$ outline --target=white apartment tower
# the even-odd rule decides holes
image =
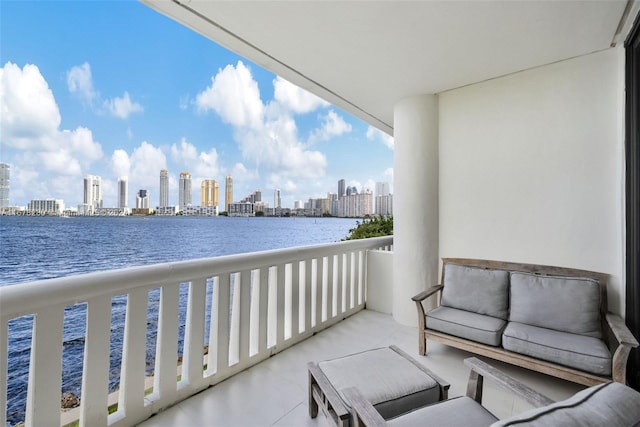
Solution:
[[[86,175],[84,179],[84,204],[88,206],[93,213],[96,209],[103,207],[102,190],[101,177],[92,175]]]
[[[192,202],[192,175],[188,172],[181,172],[180,176],[179,185],[179,198],[178,209],[179,211],[184,210],[184,207],[191,206]]]
[[[160,176],[159,199],[159,207],[169,207],[169,177],[167,169],[160,169]]]
[[[225,209],[228,213],[230,204],[233,203],[233,179],[231,175],[227,175],[225,183]]]
[[[128,176],[123,176],[118,179],[118,199],[117,208],[128,208]]]
[[[274,208],[278,209],[282,207],[281,204],[281,193],[279,188],[276,188],[274,192]]]
[[[5,163],[0,163],[0,208],[4,208],[9,207],[10,191],[10,165]]]

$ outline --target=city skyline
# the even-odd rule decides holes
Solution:
[[[135,209],[146,209],[150,212],[157,211],[162,215],[179,213],[217,215],[221,211],[252,213],[268,208],[279,209],[316,209],[333,216],[344,216],[393,215],[393,196],[389,191],[389,182],[375,182],[375,191],[365,187],[360,193],[355,186],[347,186],[342,195],[339,194],[344,188],[345,179],[338,180],[338,194],[327,191],[326,196],[316,198],[309,197],[304,200],[295,200],[292,207],[282,205],[280,188],[273,189],[273,205],[262,199],[262,190],[258,189],[238,201],[233,199],[233,176],[227,175],[225,179],[225,207],[220,211],[219,183],[214,179],[203,179],[200,186],[200,204],[191,203],[187,195],[191,193],[192,181],[189,171],[182,171],[180,175],[180,186],[177,205],[151,205],[149,189],[139,189],[135,194]],[[3,211],[13,214],[22,211],[43,213],[55,205],[55,211],[60,214],[73,211],[81,215],[123,215],[131,212],[124,202],[128,193],[128,177],[124,176],[118,179],[118,199],[117,206],[104,205],[102,198],[102,177],[94,175],[86,175],[83,180],[84,188],[83,203],[76,206],[66,206],[64,200],[56,198],[31,199],[26,207],[11,207]],[[2,173],[0,182],[3,194],[10,193],[10,166],[0,162]],[[167,190],[165,197],[169,199],[168,191],[165,187],[171,173],[166,169],[161,169],[158,191],[162,193]],[[246,206],[235,206],[229,209],[231,205],[244,205],[255,204],[248,212]],[[199,210],[193,208],[216,208]]]
[[[311,94],[136,2],[22,2],[3,3],[1,44],[4,62],[0,66],[0,106],[5,113],[0,118],[0,161],[12,166],[10,206],[26,206],[31,199],[64,199],[69,207],[83,203],[82,177],[90,174],[102,177],[102,199],[105,206],[120,205],[118,180],[126,175],[129,185],[126,206],[134,207],[137,189],[151,189],[151,206],[162,206],[163,192],[158,191],[158,169],[174,171],[165,186],[175,196],[180,183],[176,172],[188,170],[192,173],[192,200],[199,200],[200,180],[212,178],[222,183],[227,175],[234,176],[233,189],[238,194],[248,194],[256,188],[282,189],[282,205],[293,206],[293,201],[324,195],[342,175],[351,177],[345,185],[371,189],[376,181],[393,182],[393,139]]]

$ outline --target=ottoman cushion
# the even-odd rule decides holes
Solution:
[[[380,348],[350,355],[335,359],[318,363],[319,368],[336,390],[346,405],[351,406],[342,391],[348,387],[355,387],[362,393],[363,397],[371,403],[385,419],[393,417],[409,411],[415,408],[439,401],[440,397],[440,387],[436,381],[404,357],[389,348]]]

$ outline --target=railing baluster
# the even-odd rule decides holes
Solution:
[[[319,330],[320,326],[323,321],[324,309],[323,297],[324,293],[323,289],[324,269],[324,257],[317,257],[315,260],[315,297],[314,310],[315,308],[313,327],[315,331]]]
[[[276,290],[276,297],[277,301],[276,306],[276,347],[280,348],[284,342],[285,338],[285,298],[286,276],[285,272],[286,268],[286,264],[281,264],[277,266],[276,277],[276,281],[277,285]]]
[[[224,274],[219,277],[218,284],[218,299],[216,308],[217,312],[217,326],[216,349],[217,355],[216,376],[224,376],[229,370],[229,340],[230,324],[229,320],[230,312],[230,274]]]
[[[0,316],[0,426],[6,426],[7,391],[8,385],[7,381],[8,369],[8,323],[9,319],[4,317]]]
[[[344,283],[344,254],[340,253],[341,254],[336,255],[337,260],[337,264],[335,266],[336,271],[335,273],[336,279],[335,290],[334,290],[336,298],[335,315],[339,318],[335,320],[342,319],[342,314],[344,311],[344,290],[345,292]]]
[[[60,423],[61,371],[64,306],[55,305],[43,308],[34,315],[28,384],[26,412],[26,426],[32,426],[49,425],[53,422]]]
[[[326,321],[329,322],[333,319],[334,315],[334,257],[335,256],[331,255],[326,258],[327,264],[325,276],[324,280],[326,280]]]
[[[353,252],[348,252],[344,255],[345,257],[345,273],[344,271],[345,279],[344,285],[345,287],[345,293],[344,311],[349,313],[353,307],[354,294],[353,292],[354,288],[353,281]]]
[[[101,296],[87,300],[87,318],[82,385],[82,394],[80,418],[80,426],[86,426],[107,425],[107,413],[106,409],[108,402],[109,378],[110,325],[112,300],[110,296]]]
[[[148,292],[145,288],[137,288],[130,291],[127,297],[127,302],[123,346],[120,389],[118,404],[118,411],[112,415],[116,418],[123,416],[133,420],[141,419],[144,408],[145,368],[146,344],[146,332]]]
[[[156,357],[154,379],[154,394],[158,399],[160,407],[163,407],[171,402],[176,393],[177,385],[178,332],[179,314],[179,293],[180,287],[176,284],[165,285],[160,288],[160,297],[156,346]]]
[[[189,291],[184,339],[182,377],[182,382],[190,385],[197,386],[203,383],[204,335],[204,327],[207,278],[201,278],[191,282],[189,286]]]
[[[240,278],[239,289],[236,295],[239,299],[237,306],[239,309],[238,318],[239,316],[239,325],[238,329],[239,339],[239,362],[242,366],[246,366],[249,360],[250,338],[250,325],[251,303],[251,270],[245,270],[240,273]]]
[[[357,273],[358,295],[357,304],[359,308],[364,305],[366,292],[365,286],[366,282],[366,272],[365,263],[366,251],[362,250],[357,251],[358,257],[358,268]]]
[[[314,296],[313,273],[313,262],[311,258],[304,260],[305,269],[304,282],[304,287],[302,288],[304,292],[304,332],[306,333],[311,332],[312,328],[313,302]]]
[[[258,325],[259,330],[258,337],[258,355],[265,355],[268,351],[268,319],[269,315],[268,311],[269,293],[269,267],[264,267],[259,270],[259,289],[258,287],[259,296]]]
[[[291,278],[290,282],[291,290],[291,305],[290,314],[291,318],[290,327],[290,338],[296,338],[300,333],[299,311],[300,309],[300,261],[296,261],[291,264]]]

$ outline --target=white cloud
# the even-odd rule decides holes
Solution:
[[[196,106],[199,111],[204,112],[211,110],[215,111],[225,122],[238,127],[244,127],[259,128],[263,118],[264,106],[261,100],[257,82],[253,78],[250,70],[240,60],[236,66],[228,65],[223,69],[219,70],[217,75],[212,78],[212,85],[196,96]]]
[[[394,175],[394,169],[392,168],[388,168],[383,172],[383,176],[387,177],[390,181],[393,181]]]
[[[204,179],[216,179],[220,173],[221,169],[218,160],[218,154],[215,148],[211,148],[208,152],[198,152],[197,148],[192,144],[188,142],[183,138],[178,145],[174,143],[171,147],[171,156],[174,161],[189,169],[194,179],[198,182]]]
[[[340,136],[345,133],[351,132],[352,128],[351,124],[347,123],[343,118],[331,109],[326,115],[321,116],[321,120],[322,124],[320,128],[313,131],[309,139],[309,143],[312,144],[323,141],[326,141],[334,137]]]
[[[285,179],[316,178],[324,175],[327,166],[326,157],[321,152],[309,150],[298,138],[296,123],[291,115],[292,105],[298,105],[297,110],[301,110],[302,94],[289,90],[286,81],[275,79],[274,84],[279,84],[278,95],[280,100],[288,103],[285,109],[276,98],[267,108],[261,99],[259,88],[249,69],[240,61],[236,66],[228,65],[212,78],[212,85],[196,96],[196,108],[202,112],[213,111],[219,115],[223,121],[232,125],[234,138],[245,160],[251,161],[258,168],[266,168],[267,172],[276,171]],[[328,132],[335,132],[341,127],[339,120],[331,121],[335,116],[327,116],[326,126]]]
[[[72,67],[67,73],[67,87],[70,92],[79,96],[84,101],[91,105],[95,99],[99,98],[99,94],[95,90],[93,86],[91,68],[89,64],[86,62],[81,65]]]
[[[79,127],[74,130],[59,130],[61,120],[60,113],[52,92],[37,66],[27,64],[22,69],[13,63],[8,63],[0,69],[0,143],[3,147],[3,155],[7,161],[19,164],[18,185],[29,187],[29,194],[22,194],[22,197],[34,198],[51,197],[77,200],[81,191],[76,188],[81,182],[80,177],[89,170],[93,163],[101,159],[103,155],[101,144],[94,140],[92,132],[87,128]],[[14,192],[12,184],[12,199],[20,194],[20,190]],[[19,203],[26,204],[25,200],[17,199]]]
[[[159,171],[167,166],[166,157],[161,148],[155,146],[144,140],[130,155],[130,185],[134,185],[130,189],[130,193],[134,194],[139,189],[146,189],[148,190],[157,189],[159,184]]]
[[[129,93],[125,91],[122,97],[115,97],[101,101],[101,95],[94,87],[90,64],[86,62],[81,65],[72,67],[67,73],[67,85],[69,92],[76,95],[84,102],[91,106],[98,113],[104,113],[105,111],[118,118],[125,119],[133,113],[141,112],[145,109],[140,104],[131,100]]]
[[[112,155],[111,159],[112,171],[116,177],[127,176],[130,174],[131,161],[127,152],[121,149],[116,149]]]
[[[274,90],[274,99],[285,108],[295,113],[302,114],[310,112],[322,107],[328,107],[330,104],[313,94],[292,84],[278,76],[273,80]]]
[[[394,138],[391,136],[371,126],[369,126],[366,133],[366,136],[369,140],[381,142],[382,143],[392,150],[393,150],[394,146]]]
[[[61,122],[60,113],[52,92],[37,66],[28,64],[21,69],[15,64],[8,62],[4,67],[0,68],[0,130],[1,144],[26,149],[34,145],[40,145],[44,136],[51,136],[55,134]]]
[[[130,96],[126,91],[122,97],[117,97],[110,99],[106,100],[103,104],[106,110],[116,117],[124,119],[128,118],[129,114],[141,112],[145,109],[138,103],[132,102]]]

